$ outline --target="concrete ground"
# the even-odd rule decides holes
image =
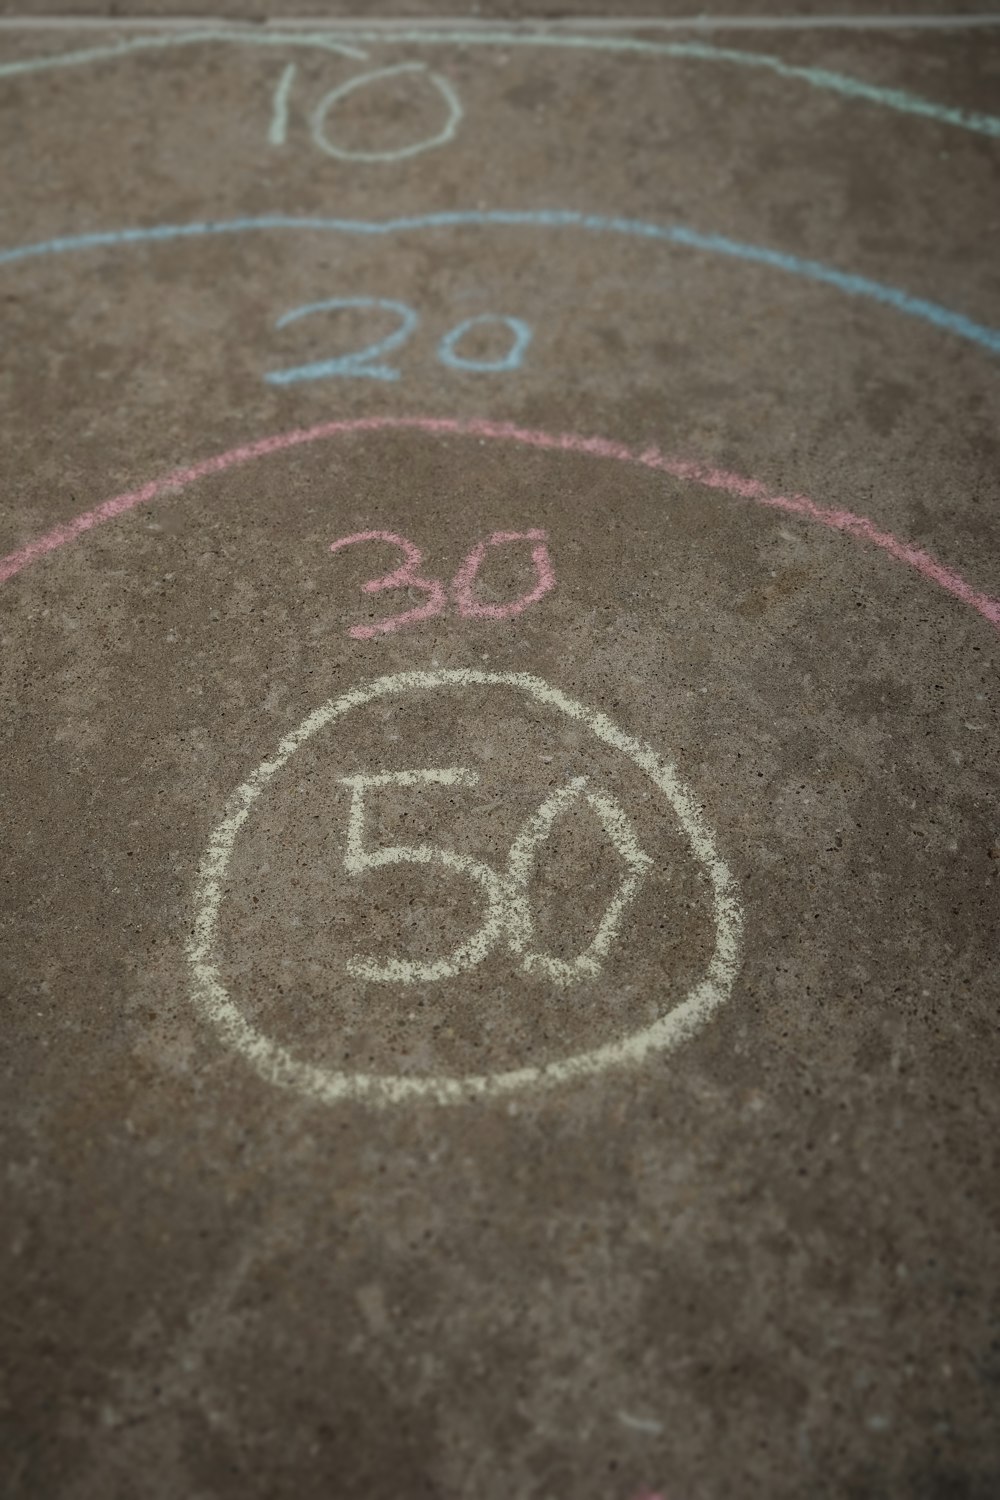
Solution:
[[[1000,237],[1000,29],[534,30],[500,22],[381,32],[4,29],[0,31],[2,412],[0,547],[3,1078],[2,1495],[94,1500],[320,1497],[601,1500],[832,1496],[970,1500],[1000,1493],[997,1138]]]

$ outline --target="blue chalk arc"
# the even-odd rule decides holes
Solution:
[[[376,220],[302,217],[279,214],[223,220],[129,228],[60,237],[0,251],[0,266],[46,257],[98,249],[120,249],[134,246],[217,236],[265,232],[330,233],[372,238],[458,228],[568,230],[598,235],[621,235],[725,257],[762,266],[834,288],[850,296],[864,298],[924,322],[995,354],[1000,354],[1000,329],[983,325],[961,313],[898,288],[809,259],[676,224],[658,224],[631,218],[609,217],[568,210],[454,210]]]

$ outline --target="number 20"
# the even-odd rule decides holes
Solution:
[[[399,380],[401,371],[384,361],[383,357],[404,346],[421,323],[418,313],[405,303],[390,299],[364,296],[333,298],[295,308],[277,320],[275,327],[281,329],[301,319],[322,313],[374,309],[391,313],[399,322],[388,334],[355,351],[336,357],[266,372],[263,378],[271,385],[284,386],[300,382],[335,377],[365,378],[386,381]],[[532,328],[521,319],[483,312],[458,323],[441,338],[437,352],[439,361],[449,368],[468,373],[495,373],[519,369],[533,336]],[[471,329],[495,324],[507,330],[511,341],[505,353],[494,358],[475,358],[459,353],[459,346]]]
[[[451,593],[459,614],[464,618],[513,619],[555,587],[556,581],[547,547],[547,534],[544,530],[533,529],[522,532],[497,531],[473,548],[463,562],[451,584]],[[422,551],[408,539],[388,531],[372,530],[343,537],[330,544],[331,553],[364,542],[383,542],[395,546],[403,553],[404,561],[393,571],[381,577],[368,580],[360,586],[363,593],[372,594],[391,589],[416,588],[427,595],[426,602],[400,614],[384,618],[370,625],[351,626],[348,633],[355,639],[370,639],[442,614],[447,606],[448,594],[440,580],[421,577],[418,572],[423,560]],[[517,599],[501,604],[478,602],[473,595],[475,580],[489,549],[523,541],[533,543],[531,554],[536,576],[534,586]]]

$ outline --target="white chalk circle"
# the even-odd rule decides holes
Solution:
[[[194,1003],[223,1039],[268,1082],[324,1103],[352,1100],[382,1106],[416,1100],[453,1104],[504,1096],[526,1089],[555,1086],[614,1068],[639,1064],[654,1054],[672,1050],[697,1030],[730,995],[738,967],[743,920],[734,881],[690,791],[681,783],[673,766],[639,741],[625,734],[601,713],[586,707],[530,674],[441,669],[388,675],[363,684],[318,708],[282,740],[273,756],[262,763],[233,795],[201,861],[195,889],[195,925],[187,947]],[[675,1007],[649,1025],[618,1040],[560,1060],[490,1074],[457,1076],[409,1076],[343,1072],[302,1061],[252,1026],[229,997],[212,956],[218,941],[218,920],[228,866],[238,834],[260,794],[302,745],[320,730],[358,707],[395,695],[479,686],[512,688],[586,726],[600,740],[619,751],[649,777],[673,809],[693,854],[709,878],[716,933],[715,947],[704,976]]]
[[[311,120],[311,131],[314,144],[326,154],[345,161],[368,163],[391,162],[406,159],[451,141],[463,116],[462,105],[454,89],[445,77],[429,71],[422,62],[408,62],[355,76],[328,92],[315,107]],[[330,140],[326,130],[327,119],[334,106],[358,90],[377,81],[410,73],[425,76],[438,92],[446,105],[447,117],[439,131],[429,137],[398,148],[379,151],[350,150]]]

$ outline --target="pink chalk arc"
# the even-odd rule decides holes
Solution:
[[[614,440],[526,429],[509,422],[417,416],[375,416],[340,420],[266,437],[172,472],[112,498],[41,535],[0,560],[0,585],[28,566],[97,527],[141,505],[252,460],[322,440],[359,433],[410,429],[438,436],[459,436],[510,442],[541,450],[586,455],[634,464],[762,506],[800,516],[879,548],[948,592],[1000,630],[1000,600],[980,591],[926,550],[896,537],[866,518],[847,510],[823,506],[803,495],[774,495],[761,482],[708,465],[664,455],[655,445],[636,450]]]

